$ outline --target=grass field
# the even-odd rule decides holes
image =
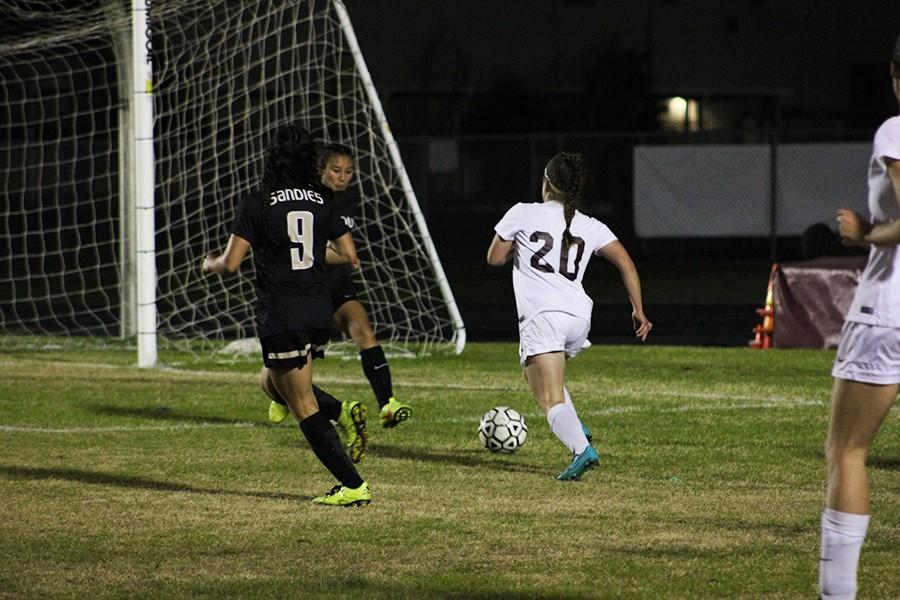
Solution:
[[[560,483],[553,476],[569,462],[564,448],[552,435],[521,380],[514,344],[471,344],[462,356],[391,360],[396,392],[415,407],[412,421],[385,432],[373,420],[370,453],[359,467],[373,489],[373,504],[357,510],[314,506],[309,500],[334,484],[293,425],[268,426],[254,363],[199,364],[192,370],[135,370],[133,354],[85,350],[8,351],[0,353],[0,598],[457,598],[461,599],[588,598],[814,598],[818,552],[818,520],[823,498],[823,444],[827,419],[832,352],[595,345],[569,364],[568,382],[581,417],[592,427],[603,462],[580,482]],[[860,599],[900,597],[900,432],[897,410],[892,412],[870,458],[874,516],[861,560]],[[494,455],[479,447],[475,432],[480,414],[500,403],[523,411],[529,423],[529,440],[515,456]],[[331,358],[315,363],[318,383],[339,397],[364,397],[372,414],[376,406],[357,362]]]

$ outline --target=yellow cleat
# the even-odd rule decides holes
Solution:
[[[372,498],[368,484],[364,481],[361,486],[354,489],[345,487],[340,485],[336,486],[327,494],[313,499],[313,503],[330,506],[363,506],[368,504]]]
[[[281,423],[290,413],[290,409],[286,406],[271,400],[268,411],[268,417],[269,421],[275,424]]]
[[[402,403],[391,397],[388,402],[381,409],[380,414],[380,418],[382,422],[382,426],[386,428],[391,428],[395,427],[400,423],[410,418],[412,410],[409,405]]]
[[[360,462],[364,457],[368,439],[368,433],[366,429],[367,408],[358,400],[356,401],[343,401],[340,414],[337,422],[344,435],[348,454],[354,463]]]

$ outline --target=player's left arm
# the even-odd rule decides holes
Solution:
[[[633,308],[632,315],[636,336],[644,342],[652,327],[652,323],[647,319],[643,309],[640,279],[636,268],[629,254],[622,244],[617,240],[611,242],[600,249],[598,252],[618,268]]]
[[[225,274],[229,275],[237,273],[241,263],[250,249],[250,242],[237,235],[232,234],[229,238],[225,251],[219,255],[211,253],[204,258],[202,264],[202,269],[204,273],[210,273]]]
[[[839,209],[837,213],[837,220],[842,241],[846,245],[895,245],[900,244],[900,218],[888,223],[874,225],[870,223],[861,215],[847,209]],[[887,173],[891,183],[898,206],[900,206],[900,160],[886,159]]]
[[[355,269],[359,269],[360,265],[351,233],[349,231],[334,240],[326,247],[326,255],[325,260],[326,264],[331,265],[349,264]]]
[[[487,252],[486,262],[492,266],[501,266],[510,261],[513,257],[514,253],[513,251],[514,241],[507,241],[502,239],[499,235],[495,234]]]

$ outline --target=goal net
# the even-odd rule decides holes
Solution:
[[[264,151],[278,125],[300,122],[320,141],[345,144],[355,150],[361,221],[354,234],[363,267],[355,277],[380,342],[416,354],[444,348],[462,351],[464,328],[341,1],[215,2],[204,0],[141,0],[149,7],[153,89],[154,209],[156,339],[160,350],[208,355],[231,341],[255,337],[253,267],[247,259],[238,278],[205,277],[199,269],[203,255],[223,249],[239,201],[261,181]],[[134,239],[140,210],[135,210],[134,130],[129,126],[132,107],[132,12],[122,0],[53,1],[0,0],[0,161],[3,202],[0,229],[0,344],[39,343],[48,336],[82,340],[133,340],[137,332],[137,288]]]

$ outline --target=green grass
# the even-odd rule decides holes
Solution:
[[[391,360],[397,395],[414,406],[413,420],[387,432],[374,423],[370,453],[359,469],[372,486],[374,502],[361,510],[318,507],[309,502],[334,484],[293,425],[269,426],[265,420],[266,402],[257,388],[255,362],[197,364],[194,371],[134,369],[132,353],[86,349],[15,350],[0,353],[0,598],[495,598],[814,598],[818,552],[818,521],[823,499],[823,457],[832,352],[596,345],[568,364],[568,382],[581,417],[592,427],[603,460],[581,482],[559,483],[552,477],[569,462],[566,451],[550,432],[521,380],[514,344],[472,344],[462,356]],[[863,552],[860,575],[860,599],[896,597],[900,588],[896,561],[900,538],[900,431],[893,411],[870,458],[874,516]],[[529,419],[529,440],[515,456],[494,455],[479,447],[475,432],[480,414],[499,403],[516,407]],[[316,380],[338,397],[363,397],[374,415],[376,406],[357,362],[331,358],[316,363]]]

